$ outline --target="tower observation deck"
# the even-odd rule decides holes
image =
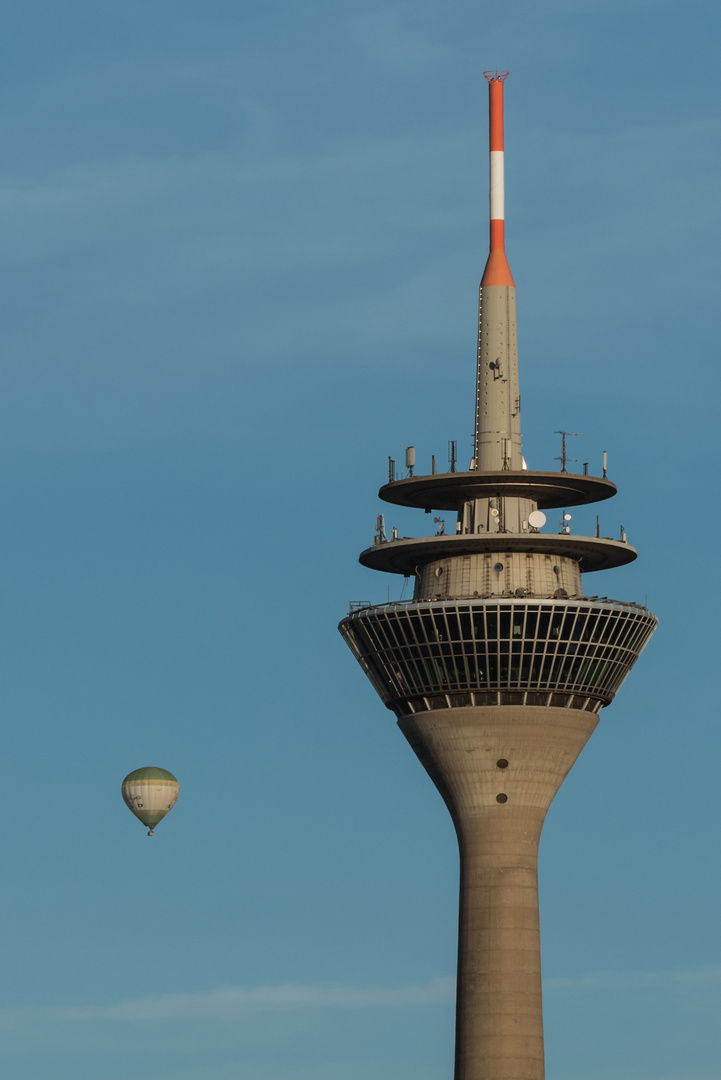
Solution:
[[[585,595],[581,575],[632,562],[637,552],[625,541],[572,535],[564,520],[560,534],[543,533],[544,510],[592,503],[612,497],[617,488],[606,478],[568,472],[544,472],[527,470],[522,456],[514,283],[505,251],[503,101],[506,72],[488,72],[490,126],[490,251],[480,285],[473,458],[467,471],[413,476],[389,480],[378,493],[385,502],[418,509],[456,512],[456,532],[415,539],[386,539],[382,531],[359,558],[366,567],[415,578],[412,601],[354,607],[338,628],[385,705],[396,714],[399,726],[441,794],[453,818],[460,848],[460,895],[455,1080],[543,1080],[544,1068],[537,879],[537,847],[548,807],[597,724],[600,708],[609,705],[658,624],[645,606]]]

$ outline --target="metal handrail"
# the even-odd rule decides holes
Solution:
[[[587,603],[640,611],[647,614],[652,614],[647,606],[635,602],[614,600],[606,597],[591,596],[559,598],[551,594],[529,594],[524,597],[500,596],[496,594],[487,594],[471,597],[465,596],[437,598],[416,598],[409,600],[390,601],[379,604],[363,601],[349,601],[349,615],[370,609],[380,611],[431,605],[436,606],[466,604],[472,605],[478,601],[494,601],[498,603],[523,606],[538,601],[548,601],[557,605],[571,605]]]

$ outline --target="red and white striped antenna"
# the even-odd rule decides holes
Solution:
[[[496,70],[483,72],[489,84],[489,147],[490,169],[490,250],[481,285],[486,286],[500,285],[514,287],[515,285],[505,253],[505,209],[504,186],[504,83],[508,75],[507,71]]]

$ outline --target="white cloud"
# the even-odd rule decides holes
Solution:
[[[553,992],[593,990],[615,990],[631,988],[651,988],[666,987],[687,990],[702,988],[721,987],[721,966],[706,967],[674,971],[646,972],[601,972],[567,977],[561,976],[544,979],[544,989]]]
[[[197,993],[174,993],[134,998],[114,1004],[79,1006],[56,1006],[0,1009],[0,1029],[17,1032],[35,1026],[76,1023],[111,1022],[125,1023],[188,1020],[233,1020],[242,1014],[299,1009],[334,1009],[405,1008],[453,1004],[456,980],[448,977],[402,987],[391,988],[338,985],[319,986],[288,984],[252,987],[230,986]],[[682,990],[721,988],[721,965],[702,968],[655,972],[601,972],[572,976],[558,976],[544,979],[544,990],[551,993],[667,987]]]
[[[106,1021],[123,1023],[192,1020],[233,1020],[242,1014],[293,1009],[348,1008],[352,1009],[413,1007],[453,1003],[454,979],[442,978],[424,983],[398,988],[284,985],[252,987],[226,987],[199,993],[176,993],[131,999],[112,1005],[31,1007],[0,1009],[0,1029],[16,1035],[59,1024],[86,1024]]]

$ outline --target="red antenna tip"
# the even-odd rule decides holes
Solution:
[[[488,82],[504,82],[510,72],[501,70],[490,70],[483,73]]]

